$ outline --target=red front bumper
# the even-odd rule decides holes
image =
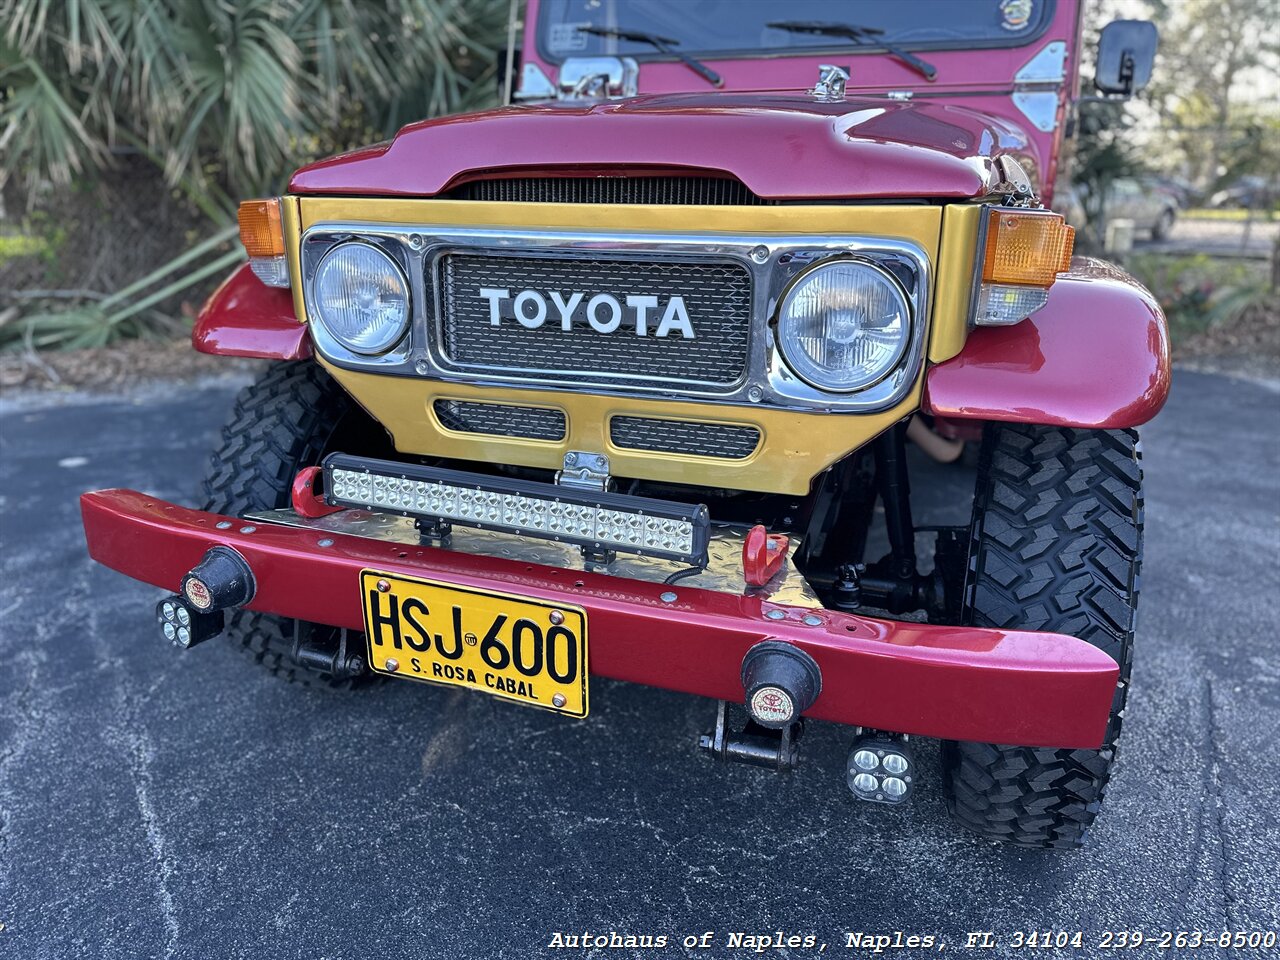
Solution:
[[[367,568],[573,603],[586,609],[590,624],[592,674],[731,701],[742,700],[741,663],[750,646],[769,638],[793,642],[811,655],[822,671],[822,693],[807,714],[815,718],[923,736],[1035,746],[1097,748],[1102,740],[1118,675],[1115,661],[1080,639],[1056,634],[916,624],[783,606],[753,597],[634,580],[350,536],[333,536],[331,546],[321,547],[313,530],[238,520],[184,508],[135,491],[109,490],[83,494],[81,504],[89,554],[97,561],[131,577],[171,591],[212,545],[224,544],[240,552],[254,571],[258,587],[251,609],[362,631],[363,625],[359,572]],[[802,617],[817,612],[822,622],[814,627],[802,623]],[[673,603],[660,599],[666,590],[677,594]],[[783,611],[783,619],[767,619],[770,610]],[[215,526],[226,519],[235,522],[225,530]]]

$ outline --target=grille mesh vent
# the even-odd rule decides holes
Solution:
[[[746,370],[751,312],[751,274],[737,262],[673,261],[455,253],[441,257],[440,272],[442,349],[449,364],[462,369],[490,371],[515,378],[609,385],[665,383],[723,387],[739,382]],[[594,330],[586,319],[586,302],[597,293],[607,293],[623,304],[629,295],[656,296],[663,307],[648,316],[646,336],[638,336],[633,308],[624,308],[619,328],[609,334]],[[500,323],[492,325],[489,302],[478,293],[483,288],[542,291],[547,300],[547,318],[538,328],[530,329],[516,322],[511,298],[503,302]],[[655,335],[662,310],[675,294],[683,298],[694,334],[691,340],[674,331],[662,338]],[[547,292],[584,294],[565,331]]]
[[[610,434],[612,443],[619,448],[672,453],[727,459],[744,459],[752,454],[760,442],[760,431],[755,427],[710,423],[673,421],[660,419],[620,416],[610,420]]]
[[[738,180],[713,177],[685,177],[653,176],[647,177],[540,177],[480,180],[461,185],[447,194],[449,199],[512,202],[625,204],[728,205],[765,205],[771,202],[756,195]]]
[[[566,434],[566,419],[564,413],[554,409],[450,400],[436,400],[433,405],[436,416],[445,428],[460,432],[553,441],[562,440]]]

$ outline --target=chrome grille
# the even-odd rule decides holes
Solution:
[[[691,455],[727,459],[744,459],[754,452],[760,441],[760,431],[755,427],[713,423],[680,421],[624,416],[610,419],[610,438],[612,443],[619,448]]]
[[[461,185],[448,193],[448,199],[514,202],[624,204],[726,205],[763,205],[771,202],[756,195],[738,180],[715,177],[652,177],[535,177],[480,180]]]
[[[461,432],[551,441],[562,440],[566,434],[566,419],[564,413],[556,409],[450,400],[436,400],[433,406],[437,418],[446,429]]]
[[[438,260],[440,346],[446,366],[522,379],[596,385],[675,384],[716,388],[733,386],[745,378],[751,317],[752,275],[737,261],[694,259],[664,260],[453,252]],[[662,308],[650,315],[647,336],[637,336],[631,308],[625,309],[622,327],[609,334],[597,332],[587,323],[584,306],[579,306],[565,331],[554,307],[549,306],[547,321],[531,330],[515,321],[511,300],[507,300],[498,326],[491,323],[489,302],[479,295],[480,288],[539,291],[549,300],[549,291],[585,293],[585,300],[598,293],[609,293],[624,303],[627,295],[656,296],[664,306],[673,295],[683,296],[695,337],[689,340],[677,332],[661,338],[654,335]]]

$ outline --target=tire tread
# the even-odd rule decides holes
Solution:
[[[1085,430],[1017,424],[990,424],[980,458],[966,591],[966,622],[977,626],[1059,632],[1080,637],[1113,657],[1121,668],[1104,743],[1101,750],[1072,750],[947,741],[942,746],[948,805],[957,822],[982,836],[1028,847],[1070,848],[1079,846],[1100,808],[1116,754],[1132,661],[1132,642],[1140,580],[1143,516],[1141,457],[1137,434],[1131,430]]]
[[[319,365],[310,362],[278,362],[238,394],[229,420],[222,430],[219,444],[212,454],[202,488],[204,510],[238,517],[253,511],[283,508],[290,504],[292,481],[302,467],[318,463],[326,451],[327,441],[352,406],[348,396]],[[241,609],[230,616],[226,634],[256,663],[287,682],[343,688],[354,686],[351,679],[339,679],[297,666],[292,657],[294,620]]]

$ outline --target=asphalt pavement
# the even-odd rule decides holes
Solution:
[[[1158,241],[1144,232],[1135,237],[1135,247],[1143,252],[1156,252],[1190,256],[1205,254],[1216,257],[1241,257],[1264,260],[1271,256],[1280,233],[1280,221],[1272,220],[1253,221],[1196,219],[1179,217],[1168,237]]]
[[[1179,371],[1167,409],[1145,429],[1147,548],[1133,690],[1111,795],[1084,851],[1062,854],[1007,849],[967,835],[948,821],[937,776],[923,776],[907,809],[864,806],[842,786],[847,730],[817,723],[807,731],[803,767],[790,778],[709,762],[694,747],[713,719],[714,703],[670,692],[594,680],[589,719],[575,722],[483,696],[394,681],[356,695],[289,686],[263,673],[228,645],[214,642],[182,654],[159,641],[151,613],[159,592],[92,564],[85,554],[76,496],[87,489],[124,485],[192,504],[208,448],[233,399],[230,385],[176,386],[105,398],[8,398],[0,412],[0,958],[215,958],[758,956],[872,955],[848,946],[848,934],[915,934],[962,953],[969,932],[993,931],[998,955],[1028,955],[1012,947],[1016,931],[1084,931],[1083,946],[1053,956],[1099,956],[1106,931],[1280,931],[1280,617],[1280,384]],[[959,468],[931,472],[924,521],[963,508],[972,476]],[[546,948],[558,935],[604,935],[667,937],[667,949]],[[769,935],[813,935],[815,946],[728,948],[731,934]],[[937,744],[923,743],[924,768],[936,768]],[[709,950],[680,944],[710,931]]]

